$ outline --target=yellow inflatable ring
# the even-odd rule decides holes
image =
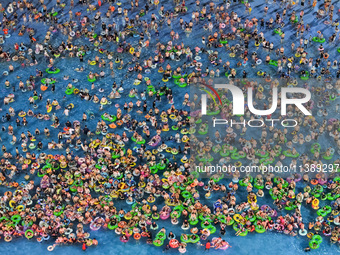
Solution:
[[[310,231],[307,235],[307,236],[310,240],[312,238],[314,234],[311,232]]]
[[[12,208],[14,208],[15,202],[16,201],[12,200],[9,202],[9,206]]]
[[[146,185],[146,183],[144,182],[139,182],[138,185],[139,187],[144,188]]]
[[[24,206],[23,205],[19,205],[16,209],[20,212],[24,210]]]
[[[189,138],[186,138],[186,140],[183,136],[181,140],[183,140],[181,141],[185,143],[189,141]]]
[[[29,165],[30,163],[31,165],[31,160],[30,159],[26,159],[24,162],[24,163]]]
[[[177,117],[173,114],[172,114],[168,117],[171,119],[175,119]]]
[[[332,210],[332,215],[338,215],[339,213],[339,211],[337,210]]]
[[[132,46],[129,51],[131,55],[132,54],[134,53],[134,48]]]
[[[121,163],[125,164],[127,161],[125,157],[122,157],[120,160]]]
[[[235,214],[233,217],[233,218],[236,222],[240,222],[243,218],[240,214]]]
[[[92,61],[91,60],[90,65],[96,65],[96,61]]]

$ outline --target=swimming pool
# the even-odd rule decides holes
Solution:
[[[115,104],[123,106],[125,102],[130,102],[128,96],[130,89],[135,88],[141,91],[147,89],[144,82],[137,86],[133,85],[136,74],[127,72],[127,68],[133,65],[130,54],[123,55],[126,66],[121,70],[117,68],[119,64],[114,64],[115,78],[109,75],[110,71],[107,64],[105,68],[86,64],[87,60],[93,60],[95,56],[102,54],[94,50],[91,43],[83,37],[75,40],[74,45],[87,45],[91,47],[91,53],[85,56],[85,62],[81,63],[78,59],[60,58],[55,60],[55,66],[62,71],[57,74],[44,74],[44,77],[57,78],[56,93],[49,90],[42,92],[43,99],[37,103],[37,107],[34,112],[45,113],[46,109],[45,103],[47,99],[58,100],[61,110],[51,110],[58,115],[62,128],[68,119],[72,122],[77,120],[81,121],[82,113],[87,113],[90,119],[86,124],[90,130],[95,130],[97,122],[105,111],[116,114]],[[303,249],[308,246],[308,239],[300,236],[292,237],[277,233],[249,234],[245,237],[235,237],[235,231],[228,229],[224,238],[233,246],[224,252],[228,253],[247,254],[251,253],[260,254],[264,252],[282,254],[297,254],[304,253]],[[119,236],[112,231],[102,229],[98,231],[90,231],[91,238],[95,237],[100,244],[96,247],[89,247],[86,251],[92,254],[111,253],[116,254],[129,254],[138,253],[142,254],[159,253],[164,248],[146,244],[142,239],[139,243],[131,238],[129,242],[125,244],[119,241]],[[25,81],[29,75],[35,75],[36,69],[45,70],[49,62],[41,55],[37,55],[38,64],[34,66],[23,66],[18,62],[11,62],[15,69],[13,73],[1,77],[1,85],[7,80],[12,84],[16,86],[15,101],[8,105],[1,104],[3,114],[12,106],[16,113],[31,108],[27,98],[33,94],[29,91],[23,92],[19,90],[17,85],[19,80]],[[171,26],[163,25],[159,30],[159,36],[152,34],[149,48],[142,48],[141,59],[147,58],[154,53],[154,49],[157,42],[166,43],[170,38],[171,30],[179,31],[180,41],[192,48],[196,46],[203,47],[201,37],[207,33],[203,28],[204,22],[195,25],[193,32],[187,38],[176,21]],[[124,90],[120,99],[113,99],[111,105],[105,105],[101,111],[100,105],[90,101],[81,100],[78,96],[65,94],[66,86],[73,79],[78,79],[78,83],[72,83],[77,89],[86,89],[95,94],[100,98],[111,91],[112,84],[115,80],[119,86],[122,80]],[[4,254],[26,254],[29,250],[43,254],[47,253],[46,247],[55,243],[51,240],[39,243],[21,238],[0,246],[0,251]],[[16,127],[15,118],[11,120],[18,138],[22,132],[29,130],[33,133],[36,128],[42,129],[46,126],[51,130],[51,138],[45,138],[43,134],[37,137],[44,145],[44,152],[48,154],[62,154],[64,150],[47,150],[47,142],[53,139],[57,140],[58,129],[50,127],[53,122],[29,118],[27,127]],[[331,35],[330,26],[316,20],[313,9],[306,9],[304,21],[312,26],[310,33],[314,35],[317,30],[322,30],[325,35]],[[185,92],[189,92],[189,88],[183,89],[174,85],[171,79],[167,84],[173,91],[175,107],[189,110],[189,106],[182,106]],[[12,51],[15,42],[22,42],[26,45],[31,45],[28,36],[21,37],[14,31],[11,37],[2,45],[5,51]],[[243,67],[247,72],[249,78],[257,77],[257,71],[262,70],[273,76],[277,73],[272,66],[263,64],[253,69],[250,65]],[[61,245],[56,247],[52,253],[58,254],[81,253],[81,244],[76,245]],[[28,25],[36,30],[34,37],[42,42],[49,27],[42,23],[29,23]],[[290,41],[296,40],[292,25],[287,24],[285,43],[285,54],[294,55],[289,46]],[[339,251],[337,246],[324,241],[319,249],[312,252],[320,254],[334,254]],[[101,70],[106,71],[106,77],[98,79],[95,83],[95,89],[91,90],[91,84],[86,77],[89,72],[97,72]],[[150,78],[157,91],[162,83],[162,75],[151,69],[151,73],[142,75]],[[2,143],[6,145],[7,151],[15,155],[15,148],[21,144],[10,145],[11,137],[4,131],[1,135]],[[182,231],[179,227],[182,221],[177,226],[173,226],[169,220],[163,221],[158,219],[157,223],[179,236]],[[56,48],[62,41],[66,41],[68,37],[57,31],[52,33],[51,45]],[[261,10],[265,7],[265,1],[259,0],[251,3],[253,9],[252,14],[262,18]],[[316,216],[315,211],[308,207],[302,209],[303,217],[306,222],[313,220]],[[240,60],[236,58],[228,58],[224,49],[215,49],[225,61],[229,60],[234,67]],[[114,15],[113,19],[102,18],[102,22],[115,22],[120,30],[125,24],[124,20]],[[114,52],[113,62],[117,55],[117,44],[104,42],[102,48]],[[280,38],[270,30],[266,30],[265,35],[276,45],[280,45]],[[242,18],[247,18],[243,5],[232,4],[230,8],[239,13]],[[188,14],[183,16],[184,21],[188,22],[191,18],[190,14],[195,8],[195,2],[187,2]],[[194,244],[189,244],[187,248],[189,254],[202,252],[204,248]],[[222,195],[214,194],[210,201],[204,198],[200,200],[212,208],[213,203]],[[326,43],[324,46],[331,56],[337,56],[337,48]],[[161,110],[169,108],[166,98],[162,98],[162,102],[156,102],[156,106]],[[267,17],[274,14],[280,6],[269,1],[270,7]],[[266,191],[265,198],[259,200],[259,205],[272,204],[272,200]],[[68,20],[67,6],[65,10],[59,9],[58,16],[63,21]],[[75,106],[68,117],[62,114],[63,109],[71,103]],[[77,5],[73,10],[85,12],[89,17],[93,17],[95,12],[89,12],[82,6]],[[318,45],[314,44],[309,46],[312,50],[309,57],[318,57]],[[242,194],[236,193],[237,200],[246,201],[246,193],[245,188],[241,188]],[[1,98],[12,92],[11,86],[8,90],[2,85],[0,92]],[[135,37],[129,37],[125,40],[136,48],[138,44]],[[338,100],[328,109],[329,116],[336,116],[335,107]],[[26,173],[22,172],[15,175],[15,180],[19,182],[24,180]],[[165,9],[173,10],[173,4],[163,0],[160,5],[164,5]],[[117,208],[127,208],[125,201],[119,201],[114,203]],[[259,49],[258,56],[264,60],[268,52]],[[321,147],[327,148],[329,141],[322,136]],[[144,17],[150,19],[152,11],[156,13],[158,20],[160,16],[154,8]],[[178,147],[176,141],[167,141],[167,145],[171,147]],[[8,62],[0,62],[3,71],[8,69]],[[209,63],[206,54],[202,54],[202,63]],[[139,121],[144,119],[144,114],[133,116]],[[147,98],[148,108],[152,107],[153,99]],[[55,1],[47,3],[48,10],[54,6]],[[165,136],[175,136],[176,132],[171,130]],[[32,178],[38,185],[40,180],[35,174]],[[85,72],[77,72],[73,69],[83,67]],[[93,29],[99,34],[101,30],[99,25]],[[135,146],[134,142],[128,141],[127,147]],[[123,128],[115,130],[120,135],[124,132]],[[184,57],[176,65],[183,65],[185,61]],[[252,43],[249,48],[249,52],[256,49]],[[166,253],[177,253],[177,249],[172,249]],[[2,195],[8,188],[0,187]],[[99,10],[105,9],[109,5],[105,3]],[[151,137],[156,135],[156,131],[151,129]],[[82,155],[81,151],[72,151],[76,155]],[[298,191],[302,191],[302,185],[298,183]],[[138,10],[133,10],[131,16],[137,14]],[[335,76],[336,70],[331,69],[331,74]],[[180,158],[170,157],[172,162],[175,158],[178,162]],[[168,63],[173,64],[173,61],[166,61],[162,66]],[[299,6],[295,10],[301,11],[303,7]],[[299,149],[310,150],[301,145]],[[64,76],[69,76],[69,80],[63,80]],[[260,133],[253,133],[246,136],[255,135],[260,135]],[[160,208],[165,204],[157,202]],[[35,86],[40,86],[39,78]],[[81,139],[89,139],[83,135]],[[105,89],[99,93],[99,88]],[[334,159],[340,159],[337,154]],[[218,250],[209,253],[222,252]],[[209,2],[203,0],[201,4]],[[9,123],[2,123],[7,127]],[[237,43],[232,41],[231,45]],[[154,235],[158,232],[152,231]],[[217,232],[214,236],[219,236]]]

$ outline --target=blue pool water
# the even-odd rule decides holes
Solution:
[[[34,109],[34,113],[46,113],[45,103],[47,99],[57,99],[62,108],[57,111],[53,110],[58,116],[62,126],[68,120],[73,121],[80,120],[83,112],[94,112],[94,119],[87,122],[89,129],[95,130],[96,124],[103,112],[116,113],[114,105],[118,103],[122,109],[124,102],[129,102],[128,94],[131,88],[137,88],[139,92],[146,89],[145,82],[137,86],[132,85],[137,74],[126,73],[127,68],[120,69],[114,68],[115,78],[110,77],[110,71],[108,65],[104,68],[88,65],[87,60],[101,54],[94,51],[91,43],[83,38],[74,40],[74,44],[79,45],[84,44],[91,47],[92,53],[85,56],[85,63],[80,63],[78,59],[62,58],[56,60],[55,66],[61,69],[60,74],[43,76],[57,78],[56,92],[47,91],[42,92],[43,100],[37,103],[38,108]],[[245,237],[237,237],[231,227],[223,238],[229,242],[232,247],[225,251],[210,251],[211,254],[223,253],[234,254],[302,254],[304,248],[308,246],[308,238],[299,236],[292,237],[277,233],[249,234]],[[131,239],[126,245],[119,241],[119,237],[113,231],[101,229],[97,231],[90,231],[91,237],[95,237],[100,244],[96,247],[89,247],[85,253],[96,254],[158,254],[162,253],[162,248],[151,245],[145,244],[143,239],[139,242]],[[18,90],[19,75],[24,82],[31,75],[35,75],[36,69],[45,70],[47,66],[46,60],[40,55],[38,59],[38,65],[22,67],[19,62],[11,62],[15,68],[15,72],[0,77],[0,99],[12,91],[3,86],[5,80],[16,86],[15,102],[6,106],[0,101],[1,112],[0,116],[8,111],[11,105],[17,113],[31,107],[27,99],[33,92],[22,92]],[[79,97],[72,95],[66,95],[64,92],[68,83],[74,78],[79,80],[74,86],[79,89],[88,88],[91,92],[91,83],[87,81],[86,75],[91,71],[97,72],[103,69],[107,75],[95,82],[95,94],[100,98],[110,92],[113,81],[117,81],[118,86],[123,80],[124,91],[121,99],[113,99],[111,105],[106,105],[102,111],[99,110],[100,105],[87,101],[82,101]],[[165,24],[159,29],[160,33],[159,38],[153,33],[149,48],[143,48],[141,58],[147,58],[154,55],[150,49],[154,49],[158,40],[165,44],[170,39],[170,30],[180,31],[180,41],[193,48],[197,45],[202,48],[201,37],[207,33],[203,28],[204,22],[195,25],[193,33],[187,38],[176,21],[169,27]],[[0,254],[48,254],[47,247],[55,242],[51,240],[39,243],[21,238],[8,243],[1,241]],[[28,130],[33,133],[37,127],[41,130],[47,126],[51,132],[51,138],[46,139],[42,134],[37,138],[44,143],[44,151],[48,154],[62,154],[63,150],[47,150],[47,141],[56,140],[58,130],[51,127],[52,122],[33,118],[28,118],[29,127],[16,127],[14,120],[10,123],[15,127],[15,133],[19,140],[20,133]],[[316,30],[322,30],[326,38],[333,33],[334,28],[323,23],[324,20],[316,20],[315,15],[316,9],[306,8],[305,13],[305,24],[310,24],[312,28],[308,35],[316,36]],[[28,36],[19,37],[17,31],[2,45],[5,51],[13,50],[13,46],[15,42],[30,44]],[[53,254],[82,254],[81,244],[69,246],[58,246],[54,249]],[[249,78],[256,77],[256,73],[261,69],[274,76],[277,72],[271,65],[262,65],[254,69],[249,66],[243,67],[247,71]],[[335,254],[339,252],[339,248],[335,245],[331,245],[328,241],[324,241],[319,249],[312,252],[314,254]],[[36,30],[35,38],[42,43],[48,29],[47,25],[34,23],[26,24]],[[181,108],[185,90],[174,85],[170,82],[176,107]],[[286,55],[292,55],[289,44],[293,41],[297,43],[294,29],[286,29],[285,50]],[[261,18],[263,9],[266,4],[263,0],[250,1],[253,9],[252,15]],[[160,227],[164,226],[167,230],[171,230],[178,236],[183,232],[180,228],[182,221],[177,226],[173,226],[169,219],[165,221],[157,220]],[[11,137],[6,132],[1,134],[2,143],[6,145],[8,151],[15,155],[15,146],[10,145]],[[145,75],[153,81],[153,85],[158,89],[162,77],[155,68],[150,74]],[[302,209],[304,222],[312,221],[317,214],[310,207]],[[52,37],[51,41],[53,46],[58,46],[62,41],[66,41],[68,37],[57,31]],[[244,6],[239,4],[232,4],[230,8],[236,11],[242,19],[247,16]],[[224,49],[216,49],[224,61],[229,61],[235,67],[239,59],[229,59]],[[189,244],[187,248],[189,254],[199,253],[203,252],[204,248],[194,244]],[[189,21],[196,4],[192,1],[188,1],[188,14],[183,16],[184,21]],[[117,44],[104,42],[102,48],[114,52],[114,60],[117,53]],[[266,20],[276,12],[280,5],[271,2],[267,5],[270,7]],[[330,56],[338,56],[335,45],[323,44]],[[279,37],[266,30],[265,34],[276,46],[280,44]],[[101,19],[104,23],[115,21],[120,29],[124,26],[124,21],[114,14],[114,20]],[[72,102],[76,106],[71,111],[69,117],[64,116],[61,111]],[[258,201],[260,205],[267,204],[271,205],[273,201],[266,191],[266,196]],[[213,194],[212,200],[201,199],[211,207],[221,193]],[[317,44],[312,44],[309,57],[314,57],[318,56]],[[59,10],[59,14],[65,22],[68,18],[69,6],[63,11]],[[157,102],[156,106],[161,109],[167,109],[166,99],[162,97],[162,102]],[[173,9],[173,2],[161,1],[160,5],[164,5],[165,9]],[[244,195],[237,194],[238,201],[246,201],[245,188],[240,188]],[[126,203],[119,201],[114,203],[118,209],[127,207]],[[338,100],[328,108],[330,115],[335,114],[335,106]],[[144,17],[150,21],[151,12],[155,12],[159,18],[158,11],[152,7],[150,12]],[[129,37],[126,41],[137,47],[137,39]],[[8,62],[0,62],[1,70],[8,70]],[[20,173],[15,176],[16,181],[22,181],[25,173]],[[268,53],[259,49],[258,54],[262,60]],[[77,5],[73,10],[85,12],[84,7]],[[56,4],[54,0],[46,4],[49,10]],[[81,73],[75,72],[74,68],[84,67],[85,71]],[[202,55],[202,63],[208,63],[207,55]],[[325,149],[328,144],[327,139],[323,139],[321,143]],[[178,253],[177,248],[166,252],[173,254]],[[252,43],[249,49],[250,54],[256,48]],[[0,191],[1,196],[7,189],[1,186]],[[125,65],[131,60],[131,56],[126,56]],[[148,99],[148,108],[152,107],[152,100]],[[68,81],[62,80],[65,75],[71,77]],[[175,147],[176,143],[168,142],[168,146]],[[2,5],[7,7],[7,1],[1,0]],[[100,9],[106,9],[109,4],[105,3]],[[38,185],[40,178],[32,177]],[[340,7],[338,1],[335,5],[335,11]],[[136,15],[138,10],[133,10],[130,15]],[[88,16],[93,17],[95,12],[88,12]],[[331,69],[331,74],[335,76],[336,70]],[[300,11],[303,7],[297,6],[295,10]],[[175,65],[180,65],[184,63],[183,59]],[[233,45],[237,43],[236,39],[229,44]],[[98,92],[99,87],[104,89],[104,92]],[[7,128],[9,123],[0,123]],[[169,135],[175,135],[175,131],[170,131]],[[39,93],[40,82],[36,84]],[[238,68],[238,76],[243,69]],[[140,6],[144,5],[146,1],[141,1]],[[99,34],[101,28],[95,28]],[[127,146],[132,146],[132,142],[128,142]],[[117,130],[121,135],[124,130]],[[159,208],[165,204],[158,203]],[[151,136],[157,134],[153,130]],[[204,0],[201,5],[209,2]],[[161,66],[165,67],[167,61]],[[339,17],[337,12],[334,17]]]

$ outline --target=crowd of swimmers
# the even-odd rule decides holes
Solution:
[[[89,225],[92,232],[104,228],[116,231],[122,243],[143,239],[148,243],[185,253],[189,243],[222,250],[231,247],[223,238],[229,226],[241,237],[253,232],[275,231],[293,236],[307,236],[310,249],[318,249],[325,236],[333,243],[340,243],[340,180],[336,173],[340,160],[338,156],[340,147],[337,97],[340,89],[340,70],[336,59],[329,53],[336,42],[339,22],[333,18],[335,7],[329,0],[321,1],[274,1],[274,5],[261,5],[260,17],[256,17],[251,3],[244,1],[209,2],[203,5],[200,1],[179,1],[169,2],[132,0],[129,4],[108,0],[90,4],[88,0],[70,1],[70,6],[58,0],[54,6],[41,0],[35,3],[22,1],[0,4],[2,19],[1,28],[4,34],[0,38],[0,57],[7,65],[3,75],[3,88],[10,93],[3,97],[1,139],[10,138],[10,144],[2,143],[2,157],[0,163],[0,181],[7,189],[0,200],[0,234],[6,242],[21,236],[41,242],[53,238],[56,242],[47,249],[52,252],[56,245],[81,243],[83,249],[99,243],[83,226]],[[305,87],[317,96],[305,106],[318,116],[303,116],[296,107],[288,106],[287,116],[296,120],[298,124],[295,128],[262,127],[260,139],[247,138],[248,128],[240,125],[208,135],[208,124],[201,119],[199,96],[190,96],[188,87],[211,86],[215,78],[224,77],[230,82],[244,89],[251,88],[266,110],[272,102],[266,90],[280,86]],[[193,170],[193,162],[206,167],[216,156],[220,156],[219,164],[241,166],[245,160],[251,165],[282,164],[309,166],[314,169],[325,164],[332,165],[332,174],[298,174],[282,178],[269,173],[241,176],[239,172],[227,172],[223,175],[207,173],[208,180]],[[335,31],[328,39],[321,29],[315,32],[304,20],[305,10],[298,11],[299,7],[317,9],[316,19]],[[208,113],[228,119],[232,117],[227,91],[217,90],[225,104],[220,108],[211,97],[208,104]],[[78,58],[81,66],[73,69],[87,78],[81,81],[66,74],[60,79],[57,74],[64,71],[63,60]],[[79,111],[71,98],[79,98],[89,105],[98,105],[97,112]],[[162,221],[169,219],[173,225],[181,224],[181,235],[176,235],[162,227]],[[307,223],[301,212],[302,205],[308,207],[317,215],[313,221]],[[298,41],[285,48],[288,40],[284,33],[292,29]],[[38,36],[33,24],[48,26],[44,39]],[[16,105],[16,96],[25,97],[28,109],[20,109]],[[258,202],[266,194],[270,194],[274,204],[261,206]],[[100,81],[109,77],[113,80],[111,90],[105,91]],[[65,92],[62,100],[45,97],[46,91],[57,94]],[[204,34],[195,46],[189,40],[196,32]],[[237,201],[236,192],[247,191],[247,201]],[[7,41],[15,34],[20,39],[12,47],[7,47]],[[241,7],[248,12],[244,19],[231,7]],[[29,70],[21,76],[15,74],[16,83],[9,78],[19,69]],[[239,122],[253,117],[247,107]],[[62,35],[66,42],[54,42],[55,35]],[[15,175],[25,174],[25,181],[16,181]],[[207,199],[215,199],[212,208],[203,202]],[[42,124],[33,131],[30,124],[36,121]],[[320,141],[325,137],[329,140],[326,149]],[[79,120],[71,122],[69,116],[79,115]],[[21,42],[20,37],[29,37],[30,43]],[[81,44],[83,37],[90,41],[90,45]],[[274,46],[273,34],[281,38]],[[15,131],[22,127],[26,130],[20,134]],[[107,23],[113,16],[119,21]],[[97,71],[89,71],[89,66],[95,66]],[[38,104],[44,106],[45,111],[38,110]],[[47,70],[39,70],[42,62]],[[96,129],[90,128],[90,123],[95,123]],[[311,86],[310,80],[320,82]],[[62,83],[62,92],[56,89]],[[248,78],[259,77],[255,82]],[[314,44],[318,50],[315,55]]]

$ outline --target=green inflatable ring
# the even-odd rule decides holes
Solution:
[[[255,231],[258,233],[262,233],[266,232],[266,229],[261,225],[256,225],[255,227]]]
[[[29,239],[33,238],[34,234],[33,230],[29,229],[28,228],[25,232],[25,236],[28,240]],[[32,235],[33,236],[28,236],[28,233],[31,233]]]
[[[58,68],[57,67],[55,71],[50,71],[50,68],[47,68],[45,71],[50,74],[56,74],[60,72],[60,69]]]
[[[109,222],[107,227],[109,228],[107,229],[113,230],[117,228],[118,227],[117,223],[116,225],[111,225],[111,222]]]
[[[93,79],[90,79],[88,75],[87,77],[89,82],[95,82],[96,81],[96,77],[94,75]]]
[[[73,94],[73,89],[67,89],[65,92],[65,94],[69,95]]]

